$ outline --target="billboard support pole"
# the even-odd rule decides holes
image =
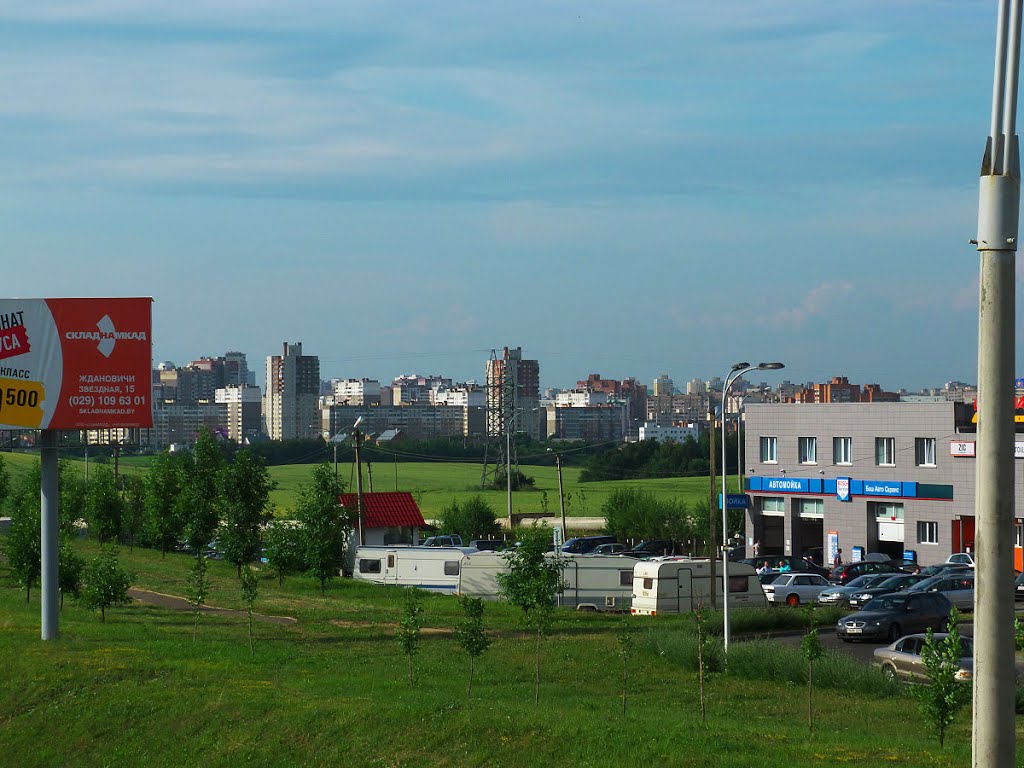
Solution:
[[[41,443],[41,530],[41,635],[43,640],[55,640],[58,634],[59,583],[58,567],[59,547],[58,537],[59,475],[57,431],[43,428],[40,433]]]

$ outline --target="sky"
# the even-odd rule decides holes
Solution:
[[[325,1],[132,2],[128,0],[0,2],[0,243],[8,297],[153,296],[154,363],[243,351],[261,381],[265,357],[289,341],[320,357],[322,377],[390,378],[411,372],[481,380],[490,349],[516,345],[541,364],[541,386],[571,386],[591,373],[649,381],[664,372],[678,382],[724,375],[735,361],[782,361],[786,369],[763,380],[826,381],[834,375],[909,390],[977,379],[978,255],[968,241],[976,236],[978,173],[990,117],[996,0],[708,0]]]

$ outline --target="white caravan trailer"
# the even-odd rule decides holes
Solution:
[[[359,546],[356,552],[353,574],[354,578],[387,585],[411,586],[426,590],[453,594],[457,593],[462,564],[467,555],[480,554],[476,548],[448,547],[397,546]]]
[[[558,599],[558,605],[585,610],[624,610],[628,607],[633,587],[633,567],[637,560],[629,557],[594,555],[560,555],[565,564],[563,572],[564,588]],[[501,553],[482,552],[467,554],[462,563],[458,593],[492,599],[498,598],[500,593],[497,577],[499,573],[507,572],[508,568]]]
[[[637,563],[634,570],[631,613],[637,615],[653,615],[691,612],[699,603],[711,607],[711,567],[708,559],[656,558]],[[767,600],[753,566],[739,563],[729,563],[729,608],[756,607],[767,607]],[[722,604],[720,564],[716,564],[716,598],[714,607],[720,608]]]

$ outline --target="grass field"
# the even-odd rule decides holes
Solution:
[[[375,463],[372,467],[373,491],[407,491],[413,493],[426,519],[436,518],[443,508],[455,500],[460,502],[476,494],[482,494],[502,518],[507,513],[507,491],[480,490],[481,464],[459,462],[410,462],[406,463]],[[616,488],[631,487],[641,488],[662,497],[681,498],[691,507],[699,501],[708,502],[709,478],[701,477],[579,483],[580,468],[564,467],[563,478],[567,517],[601,516],[601,506]],[[559,513],[557,472],[554,467],[524,466],[523,471],[535,479],[535,490],[513,492],[514,513],[535,514],[546,510],[551,516]],[[270,467],[270,475],[278,484],[270,499],[277,516],[287,516],[294,507],[297,490],[303,483],[309,483],[314,464],[295,464]],[[33,454],[2,453],[4,459],[13,476],[23,472],[37,459]],[[127,474],[145,473],[148,459],[131,456],[120,463],[121,471]],[[341,464],[338,470],[340,479],[354,490],[354,464]],[[85,461],[69,460],[81,476],[85,474]],[[370,489],[364,465],[364,491]],[[729,488],[734,491],[735,481],[733,477]]]
[[[324,597],[310,578],[262,579],[258,611],[296,617],[295,625],[257,624],[256,656],[249,656],[244,618],[202,617],[198,642],[192,643],[192,615],[135,603],[109,611],[107,622],[69,602],[63,610],[59,640],[39,641],[39,604],[35,596],[30,604],[0,569],[0,628],[6,660],[0,668],[0,741],[5,766],[327,766],[737,766],[968,766],[970,758],[968,714],[957,720],[942,751],[928,733],[912,700],[831,689],[816,692],[816,731],[808,734],[804,686],[714,674],[707,679],[707,722],[699,718],[696,677],[644,636],[654,630],[663,637],[687,630],[680,616],[632,622],[638,641],[631,663],[628,713],[621,714],[622,667],[617,652],[618,617],[561,612],[550,638],[544,642],[540,705],[533,705],[533,642],[519,634],[520,616],[506,604],[488,604],[485,618],[495,643],[478,665],[472,700],[466,697],[467,661],[448,633],[426,635],[415,661],[419,683],[408,687],[406,662],[393,635],[401,610],[401,592],[346,580],[333,583]],[[122,561],[137,574],[137,586],[182,595],[189,557],[122,549]],[[449,596],[424,596],[424,626],[446,631],[457,618],[457,602]],[[241,608],[232,568],[215,561],[210,604]],[[90,542],[79,543],[86,555],[96,550]]]

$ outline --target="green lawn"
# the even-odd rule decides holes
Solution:
[[[540,705],[533,705],[533,642],[515,631],[521,623],[515,610],[504,604],[488,604],[485,620],[496,632],[492,648],[478,665],[472,701],[465,696],[467,661],[448,634],[426,635],[415,661],[419,683],[411,690],[407,683],[406,663],[392,634],[401,610],[401,592],[340,579],[322,597],[312,579],[262,580],[258,610],[297,617],[294,625],[257,624],[256,657],[249,657],[244,619],[203,617],[193,644],[191,615],[137,604],[109,611],[107,622],[69,602],[61,614],[61,637],[52,643],[39,641],[39,600],[26,604],[23,593],[0,570],[0,630],[5,659],[0,671],[0,739],[5,766],[306,766],[737,766],[967,766],[970,762],[968,714],[958,719],[942,751],[928,734],[913,702],[906,697],[877,698],[839,689],[816,692],[817,726],[811,737],[806,726],[806,691],[802,686],[711,675],[707,680],[707,722],[699,720],[696,677],[644,639],[650,629],[685,631],[681,619],[628,620],[637,631],[627,715],[620,714],[621,664],[616,652],[619,617],[562,612],[550,638],[544,642]],[[122,550],[122,560],[138,574],[137,584],[160,592],[181,594],[190,559],[186,556]],[[424,595],[424,626],[449,629],[459,613],[454,597]],[[223,563],[213,563],[211,604],[240,608],[233,570]],[[96,547],[83,541],[86,555]]]
[[[426,519],[436,518],[443,508],[455,500],[460,502],[476,494],[482,494],[502,518],[506,515],[508,494],[503,490],[480,490],[482,465],[478,463],[425,461],[402,463],[379,462],[372,465],[373,491],[407,491],[413,493]],[[707,477],[673,478],[579,483],[580,468],[568,466],[562,470],[567,517],[602,516],[602,506],[615,488],[638,487],[662,497],[683,498],[689,505],[708,500],[709,482]],[[533,514],[546,510],[549,515],[559,515],[557,471],[555,467],[523,466],[523,472],[535,479],[535,490],[513,492],[514,513]],[[294,507],[298,487],[310,481],[314,464],[295,464],[270,467],[270,475],[279,484],[270,497],[276,515],[287,516]],[[38,458],[36,454],[1,453],[13,477],[25,472]],[[120,471],[126,474],[144,474],[149,462],[148,457],[126,457],[120,461]],[[338,466],[339,478],[354,491],[354,464],[348,463]],[[82,477],[85,473],[85,461],[78,459],[68,459]],[[364,491],[370,491],[370,485],[364,465]],[[729,487],[735,491],[735,477]]]

